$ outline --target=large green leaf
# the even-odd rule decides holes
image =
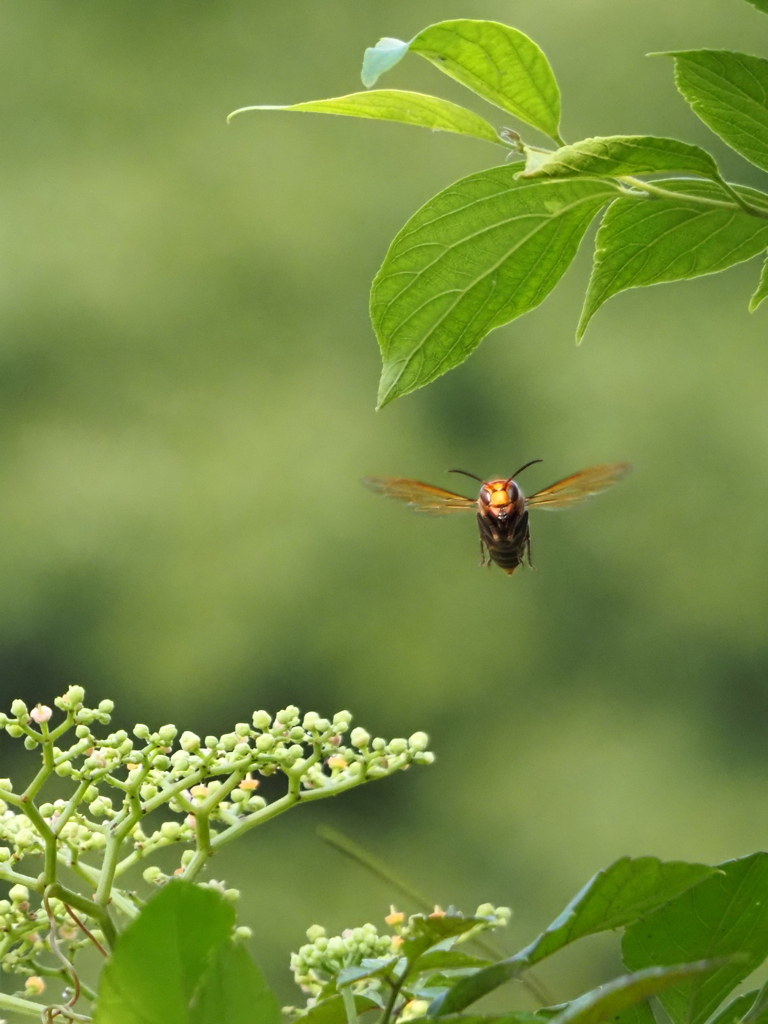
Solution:
[[[534,964],[583,936],[628,925],[711,876],[715,869],[704,865],[679,862],[663,862],[653,857],[632,859],[626,856],[593,877],[551,925],[534,942],[511,958],[493,965],[462,981],[441,999],[434,1001],[429,1010],[430,1016],[441,1016],[459,1011]]]
[[[373,86],[379,75],[399,61],[409,49],[424,56],[443,71],[487,100],[549,136],[559,143],[560,93],[554,74],[544,53],[527,35],[499,22],[462,19],[442,22],[425,28],[408,44],[389,38],[380,40],[376,47],[365,50],[362,79],[366,86]]]
[[[628,1008],[675,985],[700,977],[704,973],[712,971],[718,962],[704,961],[663,968],[650,968],[615,980],[574,1000],[553,1020],[553,1024],[599,1024],[603,1021],[612,1020]]]
[[[632,926],[625,934],[622,945],[624,962],[629,969],[636,970],[655,965],[669,965],[683,957],[694,959],[731,957],[706,977],[687,980],[658,996],[673,1021],[688,1024],[702,1024],[737,985],[768,957],[768,854],[759,853],[720,865],[720,872]]]
[[[268,105],[247,106],[234,111],[228,117],[228,122],[237,115],[246,112],[271,110],[301,112],[313,112],[393,121],[426,127],[430,129],[459,133],[502,144],[496,130],[480,116],[455,103],[430,95],[400,90],[377,90],[369,92],[356,93],[341,97],[282,106]]]
[[[645,136],[615,136],[590,138],[560,149],[542,159],[540,152],[535,154],[534,165],[526,168],[521,178],[554,178],[616,176],[660,172],[677,172],[692,173],[716,180],[720,177],[714,159],[703,149],[674,139]]]
[[[768,0],[748,0],[753,6],[764,13],[768,14]]]
[[[655,183],[679,194],[673,198],[628,197],[619,199],[609,207],[597,235],[594,266],[577,334],[581,339],[592,316],[613,295],[628,289],[711,274],[758,255],[768,244],[768,220],[747,213],[723,199],[723,193],[711,182],[672,179]],[[736,189],[742,197],[768,211],[768,198],[763,193],[740,187]],[[700,197],[705,203],[692,202],[690,197]]]
[[[371,296],[371,315],[382,352],[383,364],[378,403],[379,407],[424,385],[463,362],[490,330],[510,321],[538,305],[554,287],[571,262],[586,229],[598,211],[618,193],[613,184],[589,180],[527,182],[515,180],[522,163],[496,167],[461,180],[429,201],[396,236],[374,281]]]
[[[677,87],[697,115],[731,147],[764,170],[768,170],[768,60],[746,54],[731,51],[702,49],[689,51],[676,51],[665,54],[675,58],[675,75]]]
[[[223,1024],[223,1022],[252,1021],[256,1024],[281,1024],[282,1018],[279,1003],[268,987],[262,975],[242,945],[226,942],[215,951],[190,1008],[189,1024]]]
[[[215,950],[229,941],[235,919],[234,910],[216,891],[175,880],[159,892],[120,936],[112,956],[102,972],[94,1024],[188,1024],[190,1002]]]

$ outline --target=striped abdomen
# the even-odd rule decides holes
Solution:
[[[490,559],[506,572],[511,575],[522,562],[529,544],[528,514],[526,510],[520,515],[509,516],[506,520],[494,519],[483,513],[477,513],[482,543],[486,546]]]

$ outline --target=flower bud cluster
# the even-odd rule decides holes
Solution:
[[[291,954],[290,962],[296,983],[306,992],[314,996],[318,995],[328,980],[337,975],[345,967],[358,966],[364,958],[380,958],[394,955],[397,949],[393,944],[395,935],[379,935],[375,925],[368,923],[361,927],[345,930],[341,935],[328,938],[323,927],[314,924],[307,931],[308,943],[300,947],[299,952]],[[366,983],[369,987],[372,981],[368,979]]]
[[[385,920],[394,934],[379,934],[374,924],[366,924],[359,928],[345,930],[341,935],[328,938],[322,925],[313,925],[307,931],[308,943],[291,955],[290,964],[296,982],[310,997],[307,1003],[307,1010],[315,1005],[319,996],[329,994],[328,984],[345,968],[361,965],[380,971],[379,977],[374,973],[350,983],[353,991],[371,996],[376,1000],[384,984],[382,974],[391,968],[386,964],[376,965],[364,961],[390,959],[393,967],[406,939],[430,934],[429,920],[448,916],[464,918],[454,907],[444,912],[438,905],[430,915],[416,914],[406,919],[406,915],[392,906]],[[511,908],[484,903],[479,906],[475,914],[466,920],[466,930],[446,940],[443,936],[434,937],[433,944],[448,942],[452,945],[466,941],[480,932],[505,926],[511,917]],[[423,1016],[427,1004],[417,1000],[407,1002],[408,990],[405,986],[402,991],[407,1003],[403,1005],[406,1019]],[[302,1012],[289,1007],[291,1014],[301,1016]]]
[[[202,737],[169,724],[154,731],[140,722],[130,731],[108,728],[114,708],[111,700],[103,700],[94,708],[86,707],[83,687],[72,686],[52,703],[63,715],[40,703],[30,709],[22,699],[13,701],[9,714],[0,712],[0,726],[11,738],[22,738],[27,749],[41,748],[43,768],[28,791],[17,790],[10,779],[0,779],[0,879],[12,884],[11,892],[30,887],[39,910],[31,910],[28,898],[8,901],[7,913],[0,903],[0,927],[18,936],[15,969],[22,970],[33,944],[47,940],[23,936],[48,933],[48,916],[38,904],[45,888],[57,879],[45,850],[55,841],[59,862],[73,867],[90,882],[98,883],[98,859],[116,844],[108,859],[114,868],[110,905],[131,914],[134,905],[130,896],[116,887],[120,875],[156,851],[171,844],[185,845],[177,870],[170,875],[153,865],[143,872],[149,884],[163,884],[175,875],[195,880],[215,848],[275,815],[258,790],[261,778],[281,772],[288,782],[282,810],[298,802],[329,796],[416,764],[430,764],[434,758],[425,733],[415,733],[408,739],[375,739],[363,728],[351,728],[352,714],[341,710],[331,719],[290,705],[273,715],[261,709],[226,733]],[[41,788],[54,773],[71,784],[71,796],[44,802]],[[53,912],[62,936],[75,945],[83,938],[63,904]],[[39,862],[22,874],[21,861],[34,856]],[[216,882],[227,899],[236,900],[238,893]],[[95,916],[88,929],[95,931]]]

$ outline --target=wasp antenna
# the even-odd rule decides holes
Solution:
[[[451,469],[446,472],[451,473],[455,473],[464,475],[474,479],[481,483],[485,482],[480,477],[470,472],[460,469]]]
[[[535,459],[525,464],[513,474],[511,478],[515,478],[524,470],[534,464],[543,462],[543,459]]]

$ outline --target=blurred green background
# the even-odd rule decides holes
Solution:
[[[112,696],[118,725],[174,723],[206,734],[292,702],[327,715],[345,707],[375,735],[429,731],[439,761],[333,802],[295,811],[223,853],[211,872],[243,890],[242,918],[254,928],[254,951],[285,1002],[298,1002],[286,964],[312,921],[337,929],[382,918],[396,895],[316,839],[317,824],[333,822],[437,900],[471,910],[485,899],[515,908],[507,945],[526,943],[597,869],[625,852],[715,861],[762,848],[768,835],[768,530],[768,309],[745,311],[760,268],[754,261],[716,277],[622,295],[600,312],[581,349],[572,342],[589,269],[591,242],[544,307],[490,336],[468,363],[427,389],[373,413],[380,358],[367,315],[367,289],[394,232],[434,192],[500,158],[493,146],[407,127],[309,115],[248,114],[226,127],[226,113],[247,103],[287,103],[357,91],[362,50],[384,34],[408,39],[428,23],[451,17],[499,18],[530,33],[549,55],[562,86],[566,139],[613,132],[669,134],[710,147],[732,179],[765,187],[758,174],[707,133],[674,90],[671,61],[647,52],[711,45],[768,54],[768,21],[742,0],[490,0],[217,2],[8,0],[3,6],[2,340],[0,355],[0,675],[3,699],[49,700],[73,681],[87,686],[89,702]],[[410,475],[452,487],[449,466],[502,475],[532,457],[546,460],[523,477],[532,490],[593,462],[631,459],[637,470],[621,488],[566,516],[538,516],[532,527],[536,574],[479,571],[475,523],[422,519],[361,489],[364,474]],[[617,964],[615,942],[598,942],[541,970],[557,1000],[604,979]],[[382,83],[459,98],[502,126],[510,117],[475,100],[421,59],[410,56]],[[4,770],[17,754],[3,741]]]

